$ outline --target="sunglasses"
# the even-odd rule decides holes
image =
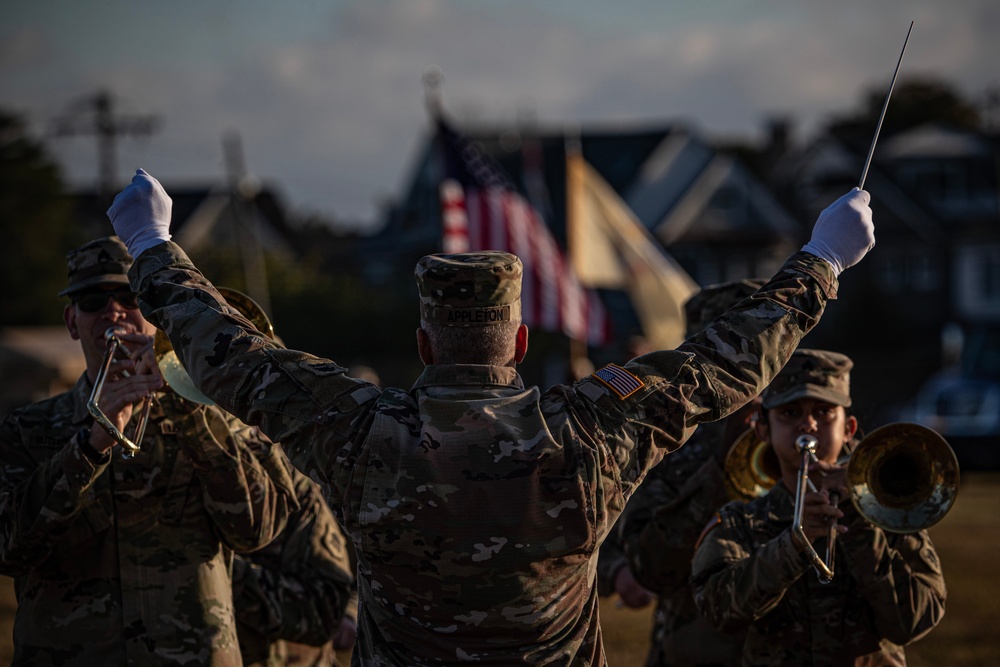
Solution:
[[[135,309],[139,307],[136,295],[127,288],[122,288],[115,290],[95,290],[81,293],[73,297],[73,301],[83,313],[96,313],[102,311],[105,307],[109,298],[113,298],[118,304],[127,309]]]

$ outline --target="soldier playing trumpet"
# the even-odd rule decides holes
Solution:
[[[95,240],[68,253],[69,285],[61,294],[70,297],[63,313],[70,336],[81,343],[88,368],[70,391],[13,411],[0,426],[0,573],[14,578],[17,597],[13,665],[241,665],[233,611],[231,574],[234,551],[252,551],[272,541],[296,503],[288,467],[280,449],[233,431],[242,424],[216,407],[189,402],[163,386],[148,346],[154,329],[143,317],[125,276],[133,260],[117,236]],[[149,420],[138,450],[130,459],[110,455],[117,442],[88,412],[87,404],[101,367],[110,361],[100,402],[102,412],[119,431],[134,433],[132,407],[151,396]],[[107,360],[106,331],[112,328],[137,359]]]
[[[725,506],[707,527],[693,561],[692,578],[698,608],[718,629],[747,632],[743,653],[743,665],[906,665],[903,646],[927,634],[943,617],[946,592],[941,566],[926,530],[898,534],[881,529],[859,513],[848,499],[845,468],[837,463],[857,432],[857,420],[846,411],[851,405],[849,373],[854,363],[844,355],[828,351],[799,349],[763,393],[761,414],[755,425],[757,435],[772,447],[780,465],[781,479],[764,497]],[[816,458],[808,470],[815,487],[802,495],[801,531],[808,544],[793,529],[793,517],[802,455],[796,441],[804,436],[815,438]],[[813,572],[814,561],[808,558],[836,536],[836,548],[829,568],[837,573],[828,584]]]

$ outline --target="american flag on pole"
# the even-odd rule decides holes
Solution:
[[[597,346],[607,344],[611,338],[610,320],[597,294],[581,286],[562,251],[541,217],[519,192],[497,162],[452,128],[440,116],[437,121],[439,146],[444,164],[444,176],[439,186],[443,225],[443,252],[499,250],[513,253],[521,259],[524,267],[522,282],[522,317],[525,324],[539,330],[561,332],[570,338]]]

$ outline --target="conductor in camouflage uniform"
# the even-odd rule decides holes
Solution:
[[[857,262],[875,242],[867,193],[854,189],[821,213],[811,244],[792,256],[769,283],[711,327],[676,350],[650,353],[620,366],[610,365],[571,385],[558,385],[544,392],[524,386],[515,366],[527,353],[528,333],[520,318],[521,260],[503,251],[426,256],[414,271],[421,303],[417,347],[426,368],[409,390],[379,387],[350,377],[336,362],[276,346],[232,310],[176,244],[169,242],[170,199],[158,182],[140,169],[109,210],[112,223],[138,257],[129,277],[139,292],[144,313],[168,334],[197,385],[215,400],[287,447],[294,465],[329,486],[331,502],[339,504],[345,528],[357,547],[360,618],[353,662],[357,665],[426,665],[452,663],[604,665],[595,576],[599,547],[645,473],[667,453],[679,447],[700,422],[721,419],[760,393],[835,295],[837,271]]]
[[[758,437],[772,446],[780,464],[781,480],[765,495],[746,503],[735,502],[724,507],[709,527],[693,561],[692,576],[697,606],[720,630],[746,631],[742,665],[873,666],[906,664],[903,646],[927,634],[943,617],[946,591],[940,564],[927,532],[890,533],[868,522],[854,507],[847,494],[845,468],[838,460],[855,435],[858,421],[845,410],[851,405],[849,378],[853,363],[847,356],[831,351],[800,349],[762,395],[762,413],[755,425]],[[800,455],[794,440],[803,434],[817,438],[817,462],[811,465],[810,478],[819,488],[804,495],[803,531],[818,553],[823,553],[832,520],[838,521],[833,581],[821,584],[798,536],[792,529]],[[829,501],[833,491],[844,500],[837,506]]]
[[[697,610],[689,581],[696,542],[704,526],[720,507],[730,500],[725,488],[723,465],[731,445],[748,427],[750,417],[757,404],[756,399],[722,421],[702,424],[683,447],[654,468],[630,501],[618,524],[619,539],[631,570],[641,584],[657,593],[658,600],[654,618],[651,649],[645,667],[689,667],[730,666],[739,664],[743,641],[743,632],[719,632]],[[707,328],[730,307],[754,293],[765,281],[757,279],[746,279],[707,286],[691,297],[685,305],[687,339]]]
[[[234,434],[237,422],[219,408],[190,402],[163,388],[151,351],[153,327],[143,318],[125,277],[132,260],[119,238],[107,236],[68,253],[69,286],[61,293],[71,298],[63,313],[70,335],[81,342],[87,369],[70,391],[11,412],[0,425],[0,572],[14,578],[17,599],[13,664],[34,667],[49,665],[241,665],[233,612],[231,572],[233,552],[254,550],[275,538],[295,500],[287,465],[279,448]],[[115,361],[107,375],[99,405],[122,432],[133,413],[132,404],[152,393],[151,411],[139,452],[131,459],[111,455],[116,441],[92,420],[86,405],[105,355],[105,330],[114,326],[137,359]]]

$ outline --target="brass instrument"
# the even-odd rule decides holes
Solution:
[[[122,457],[131,459],[139,450],[150,412],[152,401],[150,395],[143,399],[143,405],[131,439],[126,436],[105,414],[101,409],[99,404],[107,374],[116,353],[120,350],[131,358],[130,352],[122,345],[120,336],[125,332],[121,329],[113,326],[105,330],[106,351],[87,404],[88,411],[97,423],[103,427],[122,447]]]
[[[151,396],[145,397],[132,439],[123,434],[100,408],[99,402],[108,370],[115,355],[119,350],[131,356],[126,348],[122,346],[119,336],[123,333],[121,329],[112,326],[105,333],[107,350],[88,402],[88,410],[93,418],[121,445],[123,458],[131,458],[139,451],[152,404]],[[158,329],[154,337],[153,348],[158,367],[167,385],[182,397],[190,401],[207,405],[214,405],[213,401],[202,393],[195,385],[180,361],[163,331]],[[232,288],[220,287],[218,289],[229,305],[251,322],[260,332],[270,338],[274,339],[274,329],[268,317],[261,307],[248,296]]]
[[[847,484],[851,498],[859,513],[872,523],[889,532],[912,533],[935,525],[950,511],[957,496],[960,472],[956,456],[946,440],[936,431],[916,423],[894,423],[875,429],[852,451],[847,473]]]
[[[807,488],[814,492],[818,491],[809,478],[808,468],[810,461],[818,461],[815,452],[819,441],[812,435],[801,435],[796,439],[795,444],[801,456],[797,479],[792,531],[797,543],[801,546],[816,571],[821,583],[830,583],[834,577],[836,526],[836,522],[831,521],[827,542],[826,557],[821,559],[803,530],[802,523],[804,508],[804,496]],[[839,494],[831,493],[831,502],[835,507],[839,502]]]
[[[781,476],[780,469],[775,453],[769,444],[758,438],[752,426],[746,430],[731,446],[725,460],[724,467],[725,486],[729,497],[734,500],[748,501],[766,494],[769,489],[773,487]]]
[[[911,533],[928,528],[941,520],[954,505],[959,485],[959,467],[954,452],[942,436],[928,427],[911,423],[893,423],[874,430],[852,450],[847,466],[847,488],[853,504],[864,519],[888,532]],[[836,534],[836,522],[831,522],[825,559],[820,558],[802,530],[802,498],[808,485],[808,462],[815,457],[816,438],[804,434],[795,441],[802,455],[796,492],[795,515],[792,529],[802,544],[821,581],[827,583],[834,577],[834,553]],[[831,494],[831,503],[840,502],[835,494]]]
[[[197,388],[172,347],[170,340],[162,330],[158,329],[154,338],[154,353],[161,373],[166,383],[177,393],[188,400],[207,405],[214,405],[213,401]],[[274,339],[274,329],[267,315],[255,301],[245,294],[234,289],[226,287],[217,287],[217,289],[231,307],[236,310],[254,325],[256,329],[269,338]]]

